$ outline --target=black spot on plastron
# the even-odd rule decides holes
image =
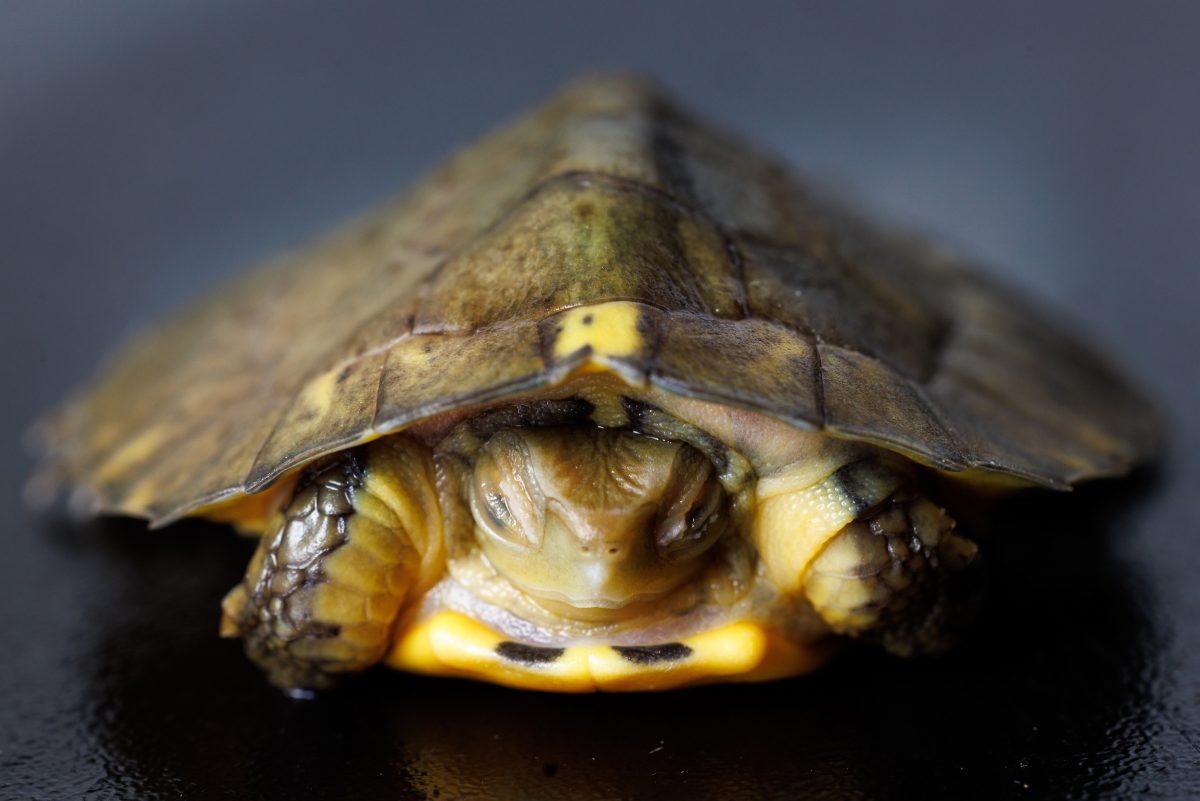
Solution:
[[[667,643],[658,645],[644,646],[613,646],[614,650],[627,661],[640,665],[651,665],[665,662],[682,660],[690,656],[693,652],[689,646],[681,643]]]
[[[593,315],[587,313],[582,319],[582,325],[591,325],[593,322]]]
[[[503,641],[496,646],[496,653],[503,659],[525,665],[539,665],[550,664],[558,660],[564,653],[566,649],[558,648],[534,646],[510,641]]]

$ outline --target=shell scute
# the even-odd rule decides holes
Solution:
[[[603,78],[576,83],[535,110],[447,160],[397,201],[309,248],[277,260],[180,313],[129,344],[92,384],[43,423],[47,475],[83,489],[95,509],[163,518],[206,511],[258,490],[310,460],[445,412],[472,408],[552,384],[587,366],[614,371],[632,383],[749,408],[793,424],[878,444],[940,469],[998,473],[1053,487],[1125,470],[1154,451],[1160,431],[1153,409],[1131,384],[1055,319],[934,250],[875,227],[821,198],[768,155],[680,110],[652,86],[635,80]],[[580,332],[589,306],[613,313],[604,334]]]

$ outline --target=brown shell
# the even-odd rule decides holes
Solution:
[[[1157,421],[1145,402],[1121,376],[1046,313],[932,249],[871,226],[818,199],[775,161],[741,141],[689,117],[651,86],[632,79],[602,78],[577,82],[525,116],[451,158],[395,203],[316,244],[255,271],[133,340],[90,388],[60,409],[43,427],[51,473],[85,492],[93,508],[166,520],[262,489],[296,466],[438,413],[499,398],[559,380],[581,355],[555,359],[554,316],[581,304],[620,299],[642,304],[647,346],[627,358],[621,369],[675,392],[759,410],[797,425],[881,444],[941,470],[997,473],[1052,487],[1123,472],[1154,449]]]

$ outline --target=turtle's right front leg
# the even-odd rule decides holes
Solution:
[[[228,594],[223,604],[222,635],[243,637],[248,656],[265,670],[273,684],[289,691],[328,687],[338,675],[362,670],[381,660],[390,645],[395,622],[408,602],[419,596],[440,575],[443,557],[442,521],[432,459],[427,447],[396,435],[340,454],[305,473],[277,523],[266,532],[243,581]]]
[[[880,456],[866,456],[845,461],[801,465],[759,482],[759,507],[753,535],[765,567],[773,582],[787,594],[806,600],[833,632],[877,641],[890,651],[902,655],[941,650],[953,641],[961,613],[958,580],[977,557],[976,544],[954,531],[954,521],[915,488],[910,475],[898,461]]]

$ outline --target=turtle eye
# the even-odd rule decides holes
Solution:
[[[489,519],[496,527],[501,528],[511,527],[514,523],[511,512],[506,501],[501,493],[496,490],[491,490],[485,494],[483,502],[483,509]]]
[[[718,490],[709,493],[698,503],[689,510],[686,517],[687,528],[694,536],[701,536],[715,523],[720,511],[721,496]]]
[[[723,489],[710,470],[708,475],[701,474],[701,481],[694,482],[672,507],[659,527],[656,542],[660,554],[669,561],[685,561],[698,556],[709,548],[720,536],[724,529],[724,507],[725,495]]]
[[[475,465],[470,500],[472,515],[479,530],[489,537],[511,547],[536,548],[541,541],[542,511],[541,495],[526,469],[526,460],[524,450],[517,441],[500,443],[494,448],[487,448],[479,454]]]

